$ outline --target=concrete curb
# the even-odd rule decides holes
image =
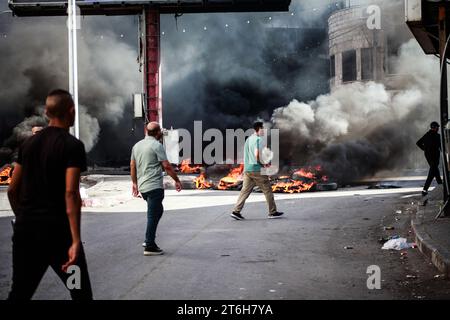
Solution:
[[[437,243],[430,236],[426,231],[422,223],[418,222],[417,216],[413,216],[411,220],[412,229],[415,235],[415,241],[417,245],[419,250],[435,265],[438,270],[448,278],[450,278],[450,251]],[[418,214],[425,209],[419,208]]]

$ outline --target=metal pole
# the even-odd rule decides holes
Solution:
[[[145,89],[147,113],[148,117],[147,121],[152,121],[159,122],[162,127],[162,117],[161,84],[160,45],[160,14],[157,8],[144,7],[144,14],[145,52],[144,58],[145,70]]]
[[[448,165],[445,141],[445,129],[448,122],[448,95],[447,72],[447,61],[446,57],[447,45],[446,16],[446,9],[445,5],[439,6],[439,15],[438,19],[439,29],[439,42],[440,60],[441,72],[440,95],[441,140],[442,163],[444,180],[444,189],[443,193],[444,198],[444,202],[447,202],[449,198],[448,187],[449,180],[448,169]],[[449,215],[450,207],[446,206],[444,210],[445,215]]]
[[[79,115],[78,92],[78,76],[77,53],[77,19],[76,0],[68,0],[68,28],[69,56],[69,91],[73,97],[75,108],[75,120],[73,129],[71,131],[75,137],[79,139]]]
[[[72,30],[72,12],[71,1],[73,0],[69,0],[68,7],[68,19],[67,23],[68,33],[68,44],[69,64],[69,91],[72,95],[73,93],[73,50],[72,33],[71,28]]]
[[[77,52],[78,47],[77,40],[77,21],[78,17],[77,13],[76,0],[72,0],[73,10],[72,9],[73,29],[73,35],[72,39],[73,43],[73,90],[74,88],[73,94],[75,109],[75,120],[74,124],[75,130],[74,130],[76,139],[80,139],[79,124],[79,114],[78,91],[78,56]]]

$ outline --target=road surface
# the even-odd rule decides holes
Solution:
[[[450,298],[450,281],[434,278],[439,272],[415,249],[406,249],[407,255],[402,258],[401,253],[382,250],[378,240],[381,236],[398,234],[409,237],[409,217],[404,207],[417,200],[420,188],[410,189],[405,188],[372,190],[362,187],[338,191],[295,195],[276,195],[279,210],[286,212],[283,219],[266,219],[267,210],[262,195],[251,194],[252,202],[247,204],[242,213],[248,219],[237,222],[228,216],[239,193],[230,191],[212,191],[176,193],[168,190],[165,204],[170,210],[165,212],[158,230],[157,244],[167,253],[162,256],[145,257],[141,246],[145,230],[145,205],[141,199],[138,205],[129,205],[129,212],[114,210],[119,212],[84,212],[83,217],[83,236],[95,299],[229,299],[234,300],[263,299],[415,299]],[[2,217],[0,221],[0,299],[6,299],[10,285],[11,273],[11,234],[10,217]],[[49,269],[35,295],[34,299],[69,299],[69,295],[54,273]],[[377,265],[381,268],[382,288],[378,290],[368,290],[366,283],[368,276],[366,272],[369,265]],[[393,231],[384,231],[383,226],[396,226]],[[182,209],[184,204],[189,204],[189,209]],[[417,279],[406,278],[413,274]]]

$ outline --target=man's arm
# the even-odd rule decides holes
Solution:
[[[137,182],[137,175],[136,164],[135,160],[132,159],[130,163],[130,171],[132,182],[132,194],[134,197],[138,197],[139,196],[139,192]]]
[[[181,183],[177,175],[173,169],[172,165],[170,164],[168,160],[165,160],[161,162],[162,166],[168,175],[172,177],[172,178],[175,182],[175,186],[177,191],[180,192],[182,187],[181,184]]]
[[[420,139],[418,140],[416,144],[421,150],[425,151],[425,139],[426,135],[425,135]]]
[[[255,150],[255,156],[257,164],[264,165],[261,163],[260,156],[260,151],[258,147],[256,147]]]
[[[10,185],[9,185],[7,194],[12,209],[15,215],[16,215],[17,210],[18,206],[18,201],[20,185],[22,180],[22,167],[20,164],[16,164],[14,168],[13,175],[11,179]]]
[[[81,199],[79,191],[80,168],[72,167],[66,168],[66,189],[65,193],[66,211],[70,225],[70,229],[72,237],[72,244],[69,249],[68,256],[69,260],[62,266],[62,269],[65,273],[69,266],[75,264],[77,260],[80,253],[81,247],[80,222],[81,220]]]
[[[261,165],[263,167],[267,167],[271,166],[267,163],[263,163],[261,160],[261,143],[260,141],[257,143],[257,147],[255,149],[255,156],[257,164]]]

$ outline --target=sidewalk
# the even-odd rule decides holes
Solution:
[[[434,189],[434,190],[430,192],[427,198],[428,200],[426,204],[420,203],[415,214],[412,218],[411,224],[416,238],[416,242],[421,252],[431,260],[434,265],[438,268],[441,273],[445,274],[448,279],[450,276],[450,217],[446,217],[435,220],[435,218],[443,204],[442,196],[443,192],[441,184]]]

